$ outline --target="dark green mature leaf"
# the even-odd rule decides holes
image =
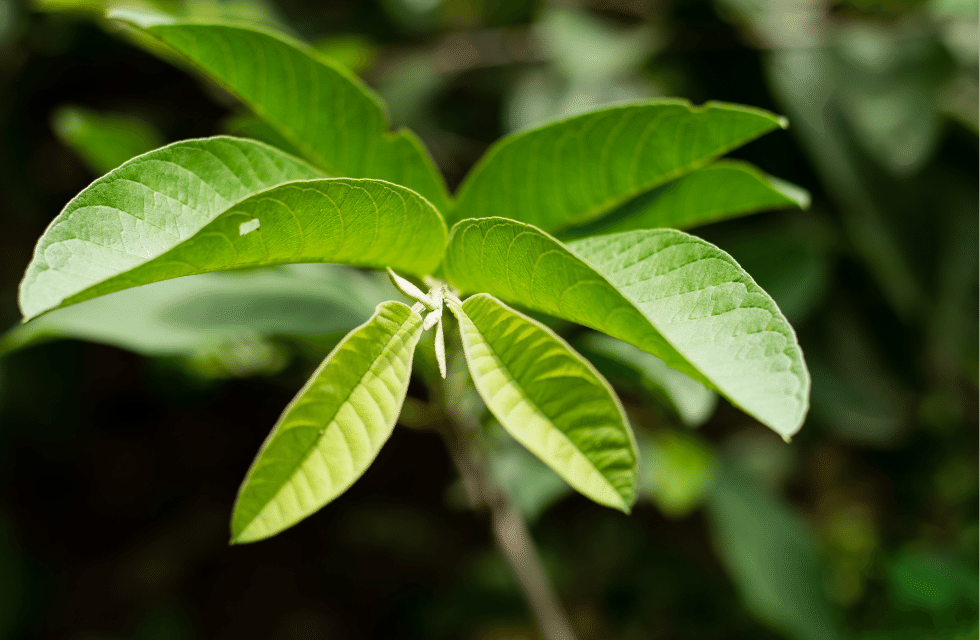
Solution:
[[[799,187],[767,175],[748,163],[721,160],[639,196],[622,205],[604,217],[582,227],[568,230],[563,236],[583,236],[639,229],[660,228],[685,229],[770,209],[791,208],[806,209],[810,202],[809,194]]]
[[[577,241],[566,246],[532,226],[500,218],[463,221],[454,227],[448,245],[444,267],[447,279],[464,292],[484,291],[510,302],[597,329],[639,347],[712,388],[787,439],[798,431],[807,412],[810,381],[794,332],[773,301],[727,254],[709,243],[679,231],[666,229],[628,232]]]
[[[68,205],[43,235],[20,288],[22,314],[28,319],[46,311],[142,284],[208,272],[288,263],[329,262],[380,268],[390,265],[412,274],[426,274],[438,265],[446,234],[444,221],[429,203],[410,190],[385,182],[363,179],[327,179],[291,182],[249,196],[242,180],[255,181],[252,169],[268,172],[271,161],[293,163],[274,177],[299,172],[297,161],[254,141],[228,142],[235,151],[248,150],[226,160],[233,170],[208,153],[230,139],[211,139],[189,164],[186,157],[156,152],[139,157],[87,188]],[[160,149],[184,152],[191,143]],[[256,155],[266,166],[248,160]]]
[[[465,356],[475,385],[488,407],[507,431],[577,490],[598,503],[628,512],[635,499],[637,480],[637,453],[635,441],[622,408],[612,389],[591,364],[548,328],[504,305],[490,295],[480,294],[467,299],[461,306],[450,304],[459,321]]]
[[[469,218],[500,216],[531,223],[547,231],[557,231],[602,216],[638,195],[703,166],[724,153],[785,124],[783,120],[763,110],[720,103],[694,107],[685,101],[672,99],[609,108],[577,116],[502,139],[491,148],[460,186],[456,207],[449,216],[450,223]]]
[[[441,176],[418,138],[406,129],[390,132],[387,117],[377,97],[347,69],[320,55],[313,49],[284,35],[240,26],[183,22],[162,15],[120,9],[109,12],[109,18],[120,21],[161,43],[198,71],[237,97],[295,147],[311,162],[333,176],[378,178],[406,186],[426,197],[440,212],[448,208],[448,194]]]
[[[324,361],[285,411],[262,446],[240,489],[231,525],[232,543],[252,542],[272,536],[310,515],[343,492],[367,469],[392,432],[407,391],[415,347],[421,334],[423,317],[402,303],[391,301],[379,305],[375,314],[369,321],[349,334]]]

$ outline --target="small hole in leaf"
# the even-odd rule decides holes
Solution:
[[[250,220],[242,223],[239,228],[240,236],[243,236],[259,228],[261,224],[260,219],[254,218]]]

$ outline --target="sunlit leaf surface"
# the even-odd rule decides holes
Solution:
[[[390,435],[405,397],[411,372],[414,350],[422,331],[422,317],[400,302],[387,302],[378,306],[376,313],[368,322],[349,334],[325,360],[284,412],[260,450],[240,489],[231,524],[232,543],[252,542],[272,536],[313,513],[342,493],[366,470]]]
[[[595,328],[656,355],[671,366],[709,385],[742,409],[788,439],[800,429],[808,406],[810,380],[793,330],[769,296],[723,251],[700,239],[676,230],[642,230],[580,240],[566,246],[532,226],[504,219],[465,220],[452,229],[444,267],[448,278],[463,292],[484,291],[509,302]]]
[[[514,437],[576,489],[596,502],[628,512],[635,499],[637,479],[637,456],[635,442],[622,408],[610,386],[590,364],[548,328],[502,304],[490,295],[480,294],[467,299],[461,307],[453,307],[459,320],[465,355],[477,390],[503,427]]]
[[[27,319],[49,310],[127,288],[177,277],[215,271],[298,262],[331,262],[370,267],[393,266],[409,273],[426,273],[437,266],[446,231],[440,215],[420,196],[402,187],[375,180],[333,179],[294,182],[269,189],[277,183],[304,174],[314,178],[316,171],[264,144],[227,137],[175,144],[137,158],[100,179],[72,200],[41,238],[20,288],[21,310]]]
[[[494,145],[465,179],[458,192],[458,200],[449,217],[450,223],[469,218],[500,216],[529,223],[547,231],[557,231],[602,216],[636,196],[705,165],[722,154],[786,123],[767,111],[713,102],[697,108],[682,100],[663,100],[654,102],[613,107],[584,114],[504,138]]]

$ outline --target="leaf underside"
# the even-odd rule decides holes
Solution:
[[[375,314],[369,321],[349,334],[324,361],[282,415],[259,452],[240,489],[231,523],[232,543],[254,542],[274,535],[310,515],[341,494],[367,469],[391,434],[406,395],[415,347],[422,332],[422,317],[402,303],[391,301],[379,305]]]
[[[549,232],[583,224],[610,211],[641,194],[703,166],[724,153],[785,124],[781,119],[766,111],[721,103],[708,103],[698,108],[685,101],[673,99],[605,108],[502,139],[494,145],[468,175],[458,191],[456,205],[448,217],[450,224],[468,218],[499,216],[527,222]]]
[[[38,249],[21,285],[21,306],[26,320],[49,310],[127,288],[178,277],[217,271],[290,263],[325,262],[380,268],[388,265],[419,276],[437,268],[446,234],[444,222],[428,202],[407,189],[381,181],[361,179],[324,179],[289,182],[249,195],[239,181],[212,165],[215,178],[206,182],[195,176],[207,174],[177,163],[163,165],[177,175],[172,184],[152,172],[162,165],[152,159],[186,143],[179,143],[133,160],[89,187],[65,208],[39,242]],[[210,149],[231,143],[234,148],[275,151],[260,143],[224,138],[197,141]],[[278,161],[299,163],[276,151]],[[237,175],[249,176],[251,167],[240,167]]]
[[[151,37],[177,54],[199,72],[237,97],[312,163],[333,176],[382,179],[408,187],[426,198],[440,211],[448,209],[448,195],[443,179],[417,137],[406,129],[390,133],[388,119],[377,96],[348,70],[324,58],[308,47],[283,35],[264,31],[257,28],[218,24],[195,24],[123,9],[110,12],[109,16]]]
[[[591,327],[639,347],[721,393],[725,398],[788,439],[799,430],[808,406],[810,380],[795,334],[771,298],[723,250],[678,230],[643,230],[585,239],[565,245],[533,227],[505,219],[467,220],[455,226],[449,240],[444,268],[448,280],[463,292],[486,292],[512,303]]]
[[[455,308],[467,361],[475,386],[494,415],[508,432],[582,494],[601,504],[628,512],[635,499],[637,479],[637,456],[635,443],[623,410],[610,386],[592,366],[549,329],[504,305],[490,295],[480,294],[465,300],[461,309]]]

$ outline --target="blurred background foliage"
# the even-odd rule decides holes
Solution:
[[[812,192],[810,210],[773,212],[711,225],[695,231],[730,252],[775,297],[797,329],[814,378],[811,417],[791,446],[658,360],[615,340],[568,326],[561,330],[619,388],[643,448],[643,497],[630,518],[589,503],[487,421],[493,471],[524,511],[558,590],[582,639],[789,638],[799,640],[977,638],[978,564],[978,56],[975,0],[589,0],[561,2],[498,0],[160,0],[153,5],[176,14],[274,25],[362,74],[389,104],[393,120],[419,131],[453,187],[492,141],[506,133],[612,102],[667,96],[746,103],[788,115],[792,127],[751,144],[735,155]],[[0,0],[0,321],[12,328],[0,343],[0,638],[132,639],[209,638],[402,638],[498,640],[536,637],[534,627],[483,520],[469,513],[442,443],[424,428],[425,387],[412,385],[402,424],[364,478],[323,512],[269,542],[227,548],[227,522],[238,482],[280,411],[336,340],[394,292],[377,275],[322,264],[181,279],[123,292],[17,326],[16,287],[38,235],[65,203],[94,177],[161,143],[231,131],[284,144],[220,91],[133,47],[100,21],[106,0]],[[418,366],[433,366],[424,348]]]

